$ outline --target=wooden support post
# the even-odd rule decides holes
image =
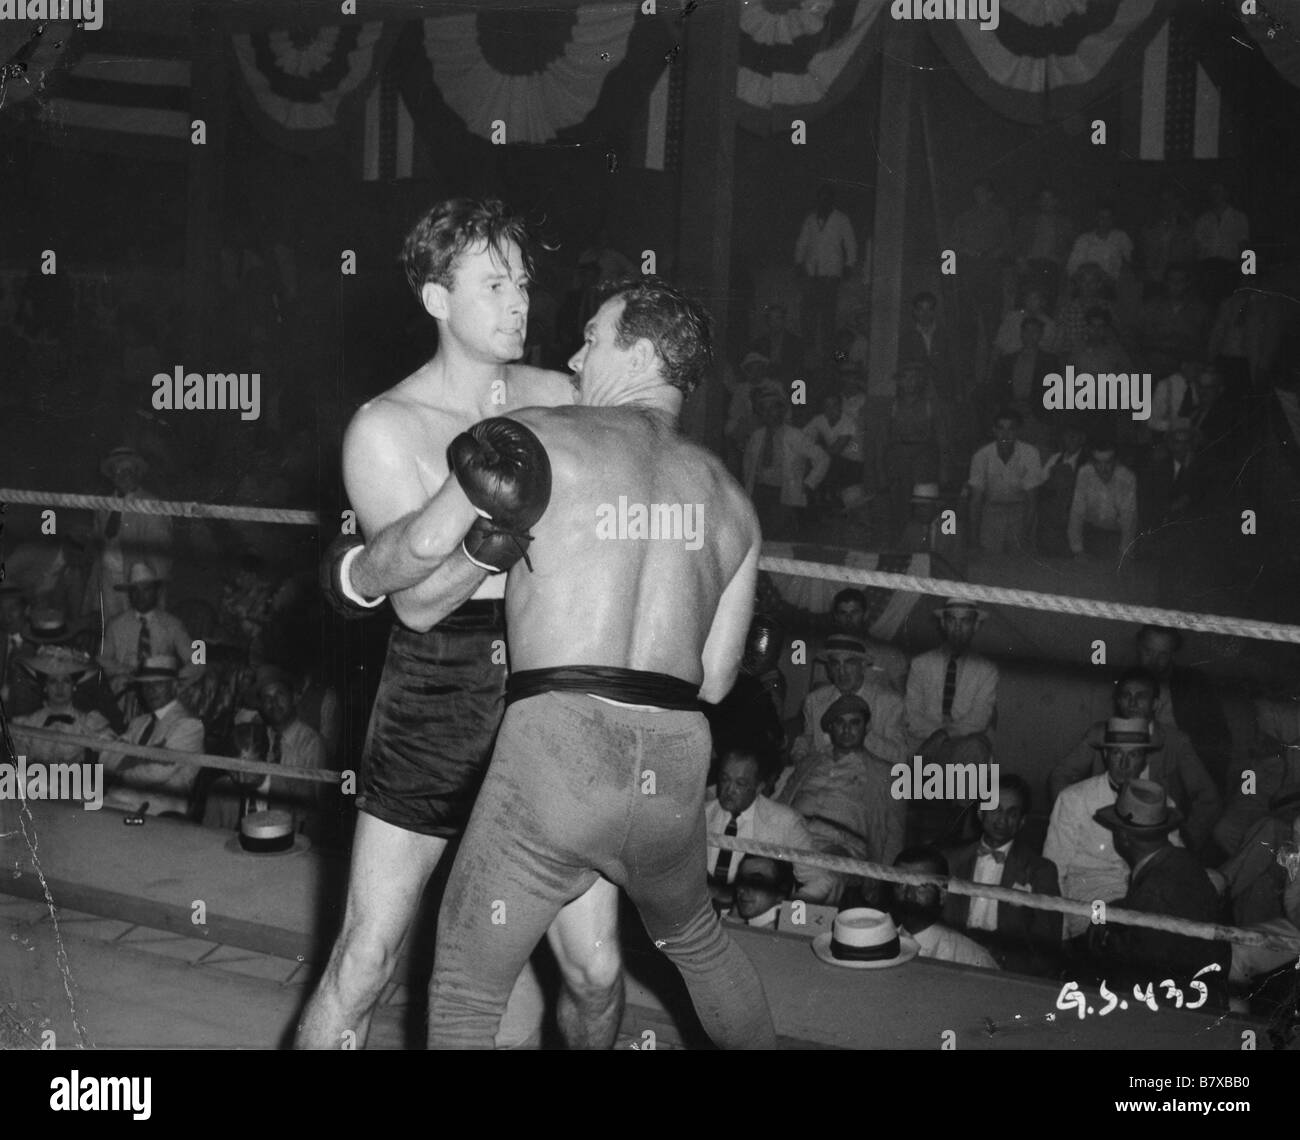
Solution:
[[[907,23],[896,23],[887,30],[888,49],[883,55],[878,137],[877,189],[873,239],[872,322],[869,355],[868,391],[871,396],[892,396],[893,378],[897,366],[898,336],[904,306],[905,230],[908,189],[909,148],[914,100],[914,60],[917,48],[916,29]]]
[[[685,67],[683,128],[675,283],[692,297],[703,302],[714,317],[716,363],[711,376],[686,406],[683,427],[689,436],[720,451],[727,398],[720,378],[728,356],[732,211],[736,125],[735,110],[740,5],[731,0],[703,0],[684,17],[684,46],[674,66]]]

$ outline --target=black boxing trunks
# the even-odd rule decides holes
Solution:
[[[667,674],[601,666],[567,666],[514,672],[506,685],[506,705],[547,692],[578,692],[630,704],[651,706],[668,710],[699,711],[699,686]]]
[[[411,832],[445,838],[457,837],[464,829],[483,779],[504,708],[505,678],[503,601],[469,601],[425,634],[394,623],[369,725],[360,768],[358,810]]]

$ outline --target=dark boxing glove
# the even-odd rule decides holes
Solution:
[[[532,539],[528,529],[541,517],[549,503],[551,491],[551,466],[545,449],[531,429],[509,418],[495,417],[482,421],[454,438],[448,450],[448,466],[480,516],[463,540],[464,553],[476,564],[494,573],[507,570],[522,557],[531,570],[527,552]]]
[[[377,605],[367,606],[360,604],[344,592],[342,578],[342,561],[350,551],[365,544],[360,536],[339,534],[331,544],[319,566],[319,583],[321,590],[331,607],[343,618],[350,620],[364,617],[373,613]]]
[[[741,671],[753,677],[760,677],[777,667],[784,644],[784,634],[779,624],[767,615],[759,613],[754,615],[746,640],[741,663]]]

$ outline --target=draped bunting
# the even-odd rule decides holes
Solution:
[[[1241,14],[1240,19],[1248,32],[1270,63],[1284,79],[1296,86],[1300,86],[1300,0],[1259,0],[1255,14]]]
[[[631,4],[619,7],[585,6],[572,11],[513,11],[509,14],[516,43],[506,52],[500,42],[491,60],[486,50],[495,25],[488,13],[433,18],[424,21],[424,44],[436,84],[444,100],[474,134],[491,139],[496,120],[506,124],[506,143],[544,143],[553,140],[561,130],[581,124],[597,105],[605,79],[624,59],[639,7]],[[528,36],[520,22],[549,23],[549,36]],[[536,48],[540,39],[548,49],[526,58],[529,46]]]
[[[739,122],[757,133],[789,129],[791,118],[812,118],[835,106],[856,84],[877,46],[879,31],[892,21],[880,14],[888,8],[888,0],[804,0],[796,6],[769,4],[768,0],[750,0],[740,16],[739,65],[736,90],[739,106]]]
[[[298,153],[311,153],[335,141],[341,121],[359,112],[384,65],[400,26],[373,21],[356,24],[325,26],[293,33],[283,30],[234,34],[231,38],[241,100],[251,120],[271,142]]]
[[[1132,63],[1170,14],[1173,0],[1120,0],[1114,3],[1090,3],[1086,0],[1001,0],[998,28],[981,31],[976,20],[937,20],[927,24],[933,39],[966,84],[996,111],[1019,122],[1042,123],[1078,112],[1119,81],[1126,66]]]

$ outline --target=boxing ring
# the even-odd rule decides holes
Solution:
[[[838,565],[764,555],[759,568],[771,574],[813,578],[834,584],[936,595],[989,604],[1294,644],[1300,644],[1300,627],[1218,615],[1187,612]],[[991,898],[1001,903],[1092,918],[1094,909],[1087,903],[946,877],[905,871],[875,863],[745,839],[711,836],[710,843],[723,849],[795,862],[847,875],[892,883],[942,885],[953,894]],[[321,526],[320,517],[313,511],[149,500],[123,502],[110,497],[0,488],[0,503],[74,509],[117,510],[195,519],[217,519],[286,525]],[[1104,921],[1297,956],[1300,969],[1300,936],[1130,911],[1107,905]],[[59,904],[42,869],[32,806],[25,800],[20,801],[16,819],[0,827],[0,852],[8,841],[18,841],[20,853],[13,875],[0,878],[0,890],[44,901],[57,932]],[[205,753],[183,753],[151,746],[131,745],[130,754],[181,765],[324,784],[338,784],[347,773],[329,770],[307,770]],[[104,739],[5,723],[6,753],[16,756],[12,738],[104,748]],[[1300,855],[1279,852],[1277,862],[1285,867],[1293,884],[1300,870]],[[194,833],[193,825],[173,825],[167,820],[166,832],[181,841]],[[742,931],[747,948],[754,932]],[[64,978],[70,1003],[73,993]]]

